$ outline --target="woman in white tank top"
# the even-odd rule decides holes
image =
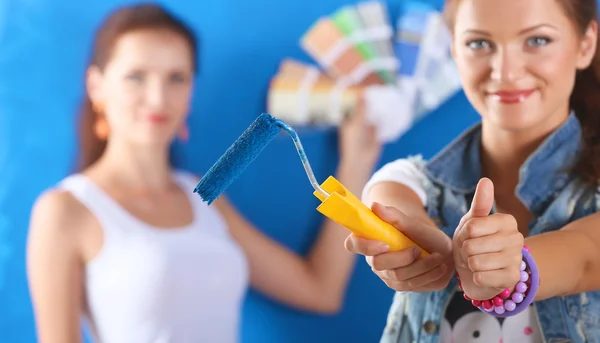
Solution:
[[[209,208],[190,192],[199,180],[188,173],[172,170],[169,161],[169,146],[174,138],[187,139],[185,122],[189,108],[197,57],[195,36],[184,24],[160,7],[153,5],[138,5],[118,10],[109,17],[98,32],[86,79],[86,95],[82,118],[82,169],[39,197],[33,209],[28,244],[28,273],[39,339],[43,343],[81,343],[80,319],[86,317],[97,343],[236,342],[241,302],[249,284],[277,301],[302,309],[323,313],[334,313],[340,306],[354,261],[353,255],[344,249],[345,230],[326,220],[318,241],[306,259],[294,254],[262,234],[247,221],[223,198]],[[380,153],[380,146],[360,115],[344,123],[340,133],[341,160],[336,177],[356,194],[362,190]]]

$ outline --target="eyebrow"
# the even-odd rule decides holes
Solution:
[[[556,27],[549,24],[539,24],[522,30],[517,34],[522,35],[540,28],[547,27],[556,30],[558,29]],[[468,29],[463,32],[464,33],[472,33],[481,35],[486,36],[492,36],[488,32],[480,30],[472,29]]]

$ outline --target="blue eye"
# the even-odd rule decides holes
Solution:
[[[144,76],[143,73],[139,72],[132,72],[126,76],[126,78],[133,81],[140,82],[144,80]]]
[[[537,37],[532,37],[527,40],[527,45],[532,47],[536,47],[546,45],[550,43],[552,41],[548,38],[539,36],[535,36]]]
[[[170,81],[174,83],[184,83],[186,81],[186,77],[183,75],[179,74],[175,74],[170,77]]]
[[[484,40],[472,40],[466,43],[467,47],[474,50],[488,49],[491,48],[491,44],[488,41]]]

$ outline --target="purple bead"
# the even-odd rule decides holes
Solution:
[[[527,285],[523,282],[520,282],[516,284],[515,290],[520,293],[524,293],[527,289]]]
[[[513,293],[512,297],[511,297],[514,302],[517,303],[517,304],[522,302],[524,298],[523,294],[521,293]]]
[[[494,310],[497,314],[503,314],[505,311],[505,307],[502,305],[495,307]]]
[[[521,261],[520,268],[521,271],[524,271],[526,269],[526,265],[525,261]]]
[[[529,274],[527,272],[523,271],[521,271],[520,276],[520,281],[522,282],[526,282],[529,278]]]
[[[504,305],[504,306],[507,311],[511,311],[515,310],[516,306],[516,303],[512,300],[507,300]]]

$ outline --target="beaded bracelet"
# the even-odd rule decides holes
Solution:
[[[521,262],[520,269],[521,273],[520,280],[515,286],[513,290],[507,288],[491,299],[485,300],[473,300],[463,293],[464,298],[482,311],[494,316],[499,317],[513,316],[523,311],[533,302],[539,286],[539,273],[537,267],[528,247],[524,246],[522,250],[523,258]],[[462,291],[462,286],[458,275],[459,281],[459,287]]]

